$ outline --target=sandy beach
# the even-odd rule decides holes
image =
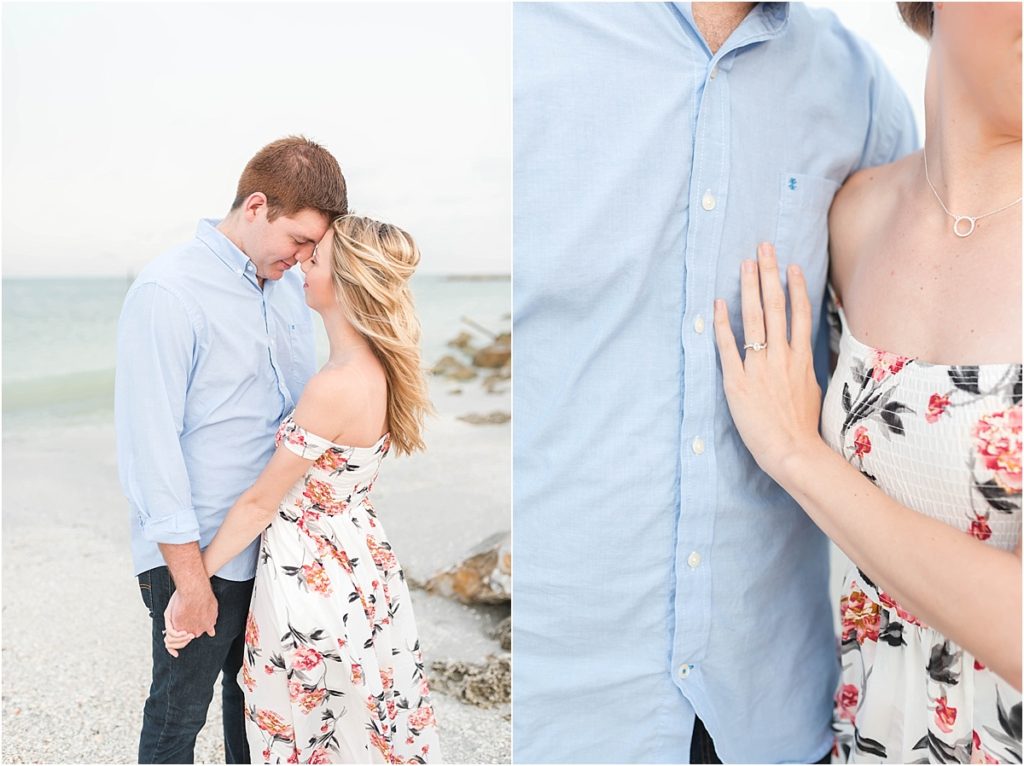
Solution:
[[[3,763],[135,763],[143,708],[150,678],[150,621],[131,568],[127,505],[118,483],[112,417],[103,413],[77,419],[33,421],[22,417],[5,420],[3,438]],[[462,394],[450,394],[453,383],[435,378],[430,384],[439,415],[427,424],[428,453],[386,461],[374,490],[376,507],[410,579],[421,582],[457,560],[487,535],[510,528],[510,424],[473,425],[457,419],[460,415],[510,410],[509,392],[485,393],[477,380],[461,385]],[[508,606],[470,607],[413,588],[413,600],[427,667],[437,660],[481,661],[488,655],[506,654],[490,633],[509,611]],[[510,761],[510,706],[476,707],[435,690],[434,697],[446,762],[505,763]],[[196,748],[196,763],[223,763],[220,700],[216,695]]]

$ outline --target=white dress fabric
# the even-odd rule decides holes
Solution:
[[[838,362],[823,403],[822,432],[826,441],[890,497],[918,512],[944,522],[996,548],[1012,552],[1021,535],[1021,364],[935,365],[870,347],[855,339],[833,292],[829,313]],[[845,576],[840,606],[842,674],[833,712],[837,741],[833,759],[839,762],[952,763],[1021,762],[1021,694],[953,642],[908,613],[855,566]],[[963,620],[972,620],[970,604],[963,604]]]
[[[246,697],[246,727],[253,763],[423,763],[440,761],[438,734],[409,594],[404,575],[370,501],[371,488],[390,443],[389,434],[367,449],[338,445],[301,429],[289,415],[281,424],[276,441],[302,457],[315,460],[305,476],[286,495],[272,524],[263,532],[251,607],[246,628],[243,664],[238,679]]]

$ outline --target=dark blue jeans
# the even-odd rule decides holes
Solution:
[[[219,606],[214,638],[204,634],[190,642],[175,659],[164,648],[164,613],[175,587],[167,567],[163,566],[141,573],[138,578],[142,598],[152,618],[152,684],[145,705],[138,759],[140,764],[161,763],[193,763],[195,742],[198,734],[205,724],[218,673],[222,672],[223,725],[226,764],[251,763],[245,731],[244,696],[235,679],[242,665],[245,626],[254,580],[238,582],[212,577],[211,585]]]
[[[695,719],[694,730],[691,742],[690,759],[690,764],[722,764],[713,744],[713,741],[699,717]],[[829,764],[832,757],[829,750],[817,764]]]

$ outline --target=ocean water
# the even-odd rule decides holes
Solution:
[[[126,279],[72,278],[23,279],[3,278],[2,370],[4,428],[17,427],[39,419],[112,417],[117,321],[129,284]],[[511,287],[509,278],[479,279],[417,274],[411,283],[423,331],[421,349],[424,366],[432,366],[447,350],[444,344],[464,329],[482,341],[486,338],[461,320],[464,316],[496,332],[510,328]],[[328,342],[322,326],[314,316],[319,360],[326,360]]]

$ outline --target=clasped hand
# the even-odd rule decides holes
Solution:
[[[715,332],[722,366],[724,390],[734,422],[744,442],[762,470],[779,481],[788,458],[821,441],[818,432],[822,393],[814,374],[811,340],[812,314],[804,275],[797,265],[788,267],[788,283],[792,325],[787,339],[786,296],[783,290],[774,247],[766,242],[758,247],[757,261],[744,260],[741,266],[741,312],[745,344],[768,344],[759,350],[746,349],[742,358],[733,333],[725,300],[716,299],[714,309]]]
[[[166,649],[172,656],[177,657],[179,652],[198,635],[208,633],[211,637],[215,635],[215,626],[218,609],[216,598],[211,591],[195,599],[191,598],[186,600],[181,594],[181,590],[175,590],[164,613],[165,631],[164,640]]]

